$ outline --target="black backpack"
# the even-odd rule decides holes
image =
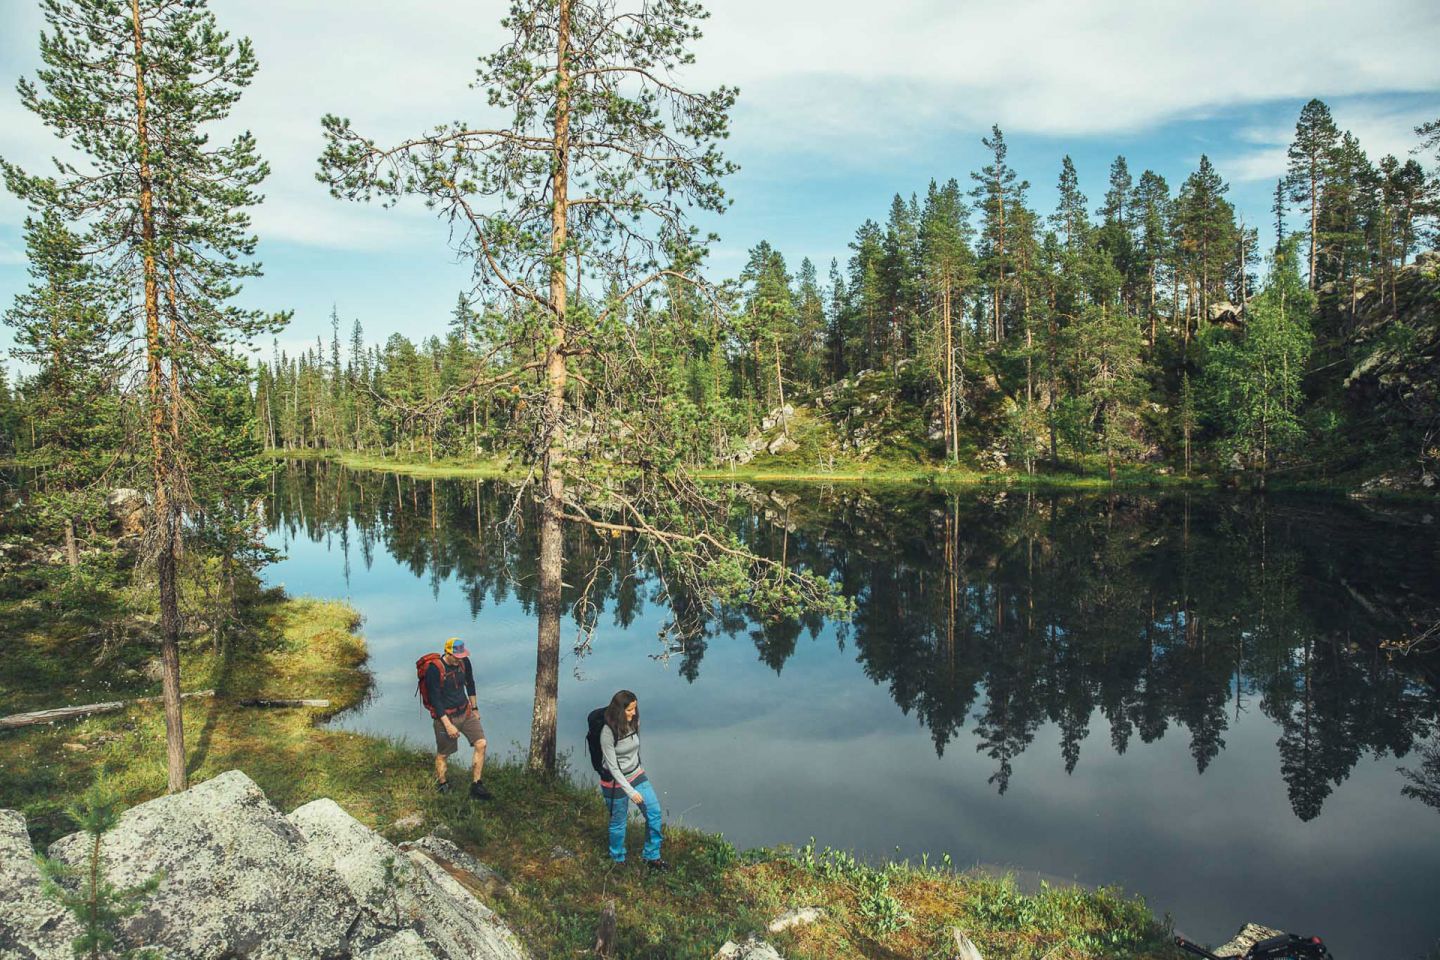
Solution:
[[[605,719],[606,707],[601,707],[591,711],[587,717],[587,726],[586,743],[589,751],[592,767],[596,773],[606,780],[613,779],[605,767],[603,754],[600,741],[601,728],[605,726]]]

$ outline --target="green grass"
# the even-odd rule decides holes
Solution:
[[[476,460],[454,457],[431,460],[421,458],[376,456],[342,451],[316,450],[269,450],[266,455],[278,460],[325,460],[337,463],[352,469],[394,473],[427,478],[476,478],[480,479],[519,476],[522,472],[504,461],[490,460]]]
[[[950,925],[960,926],[990,958],[1166,957],[1162,931],[1142,903],[1110,891],[1050,890],[1026,897],[1006,881],[956,874],[948,863],[870,867],[836,851],[737,851],[720,836],[667,825],[665,855],[674,870],[654,877],[639,864],[640,824],[631,826],[632,865],[613,867],[605,852],[607,823],[603,802],[592,785],[537,776],[517,765],[489,764],[485,778],[496,799],[477,805],[461,791],[442,796],[433,792],[430,754],[401,744],[317,725],[327,714],[361,703],[369,688],[358,616],[345,604],[264,594],[253,611],[252,653],[221,658],[202,648],[188,651],[181,662],[185,689],[216,687],[217,698],[186,701],[185,720],[192,782],[238,768],[250,775],[282,811],[325,796],[394,841],[413,839],[439,827],[505,878],[509,890],[476,891],[514,927],[538,957],[580,956],[593,945],[596,923],[607,901],[616,903],[621,956],[629,958],[709,958],[725,940],[741,938],[792,906],[821,905],[827,914],[810,927],[770,937],[785,956],[801,960],[850,956],[937,959]],[[42,846],[74,829],[63,810],[99,776],[129,805],[160,795],[165,787],[163,716],[157,704],[84,720],[0,734],[0,807],[19,808],[28,818],[33,839]],[[74,634],[35,629],[22,640],[31,659],[61,656]],[[254,697],[329,697],[333,709],[250,709],[234,701]],[[72,655],[78,685],[51,694],[52,703],[83,693],[105,672]],[[0,662],[8,662],[14,641],[0,637]],[[399,831],[395,822],[418,815],[423,825]]]
[[[742,467],[697,469],[693,474],[698,480],[776,483],[836,483],[935,486],[947,488],[1084,489],[1141,488],[1153,489],[1214,488],[1215,480],[1198,474],[1188,478],[1142,465],[1120,465],[1113,483],[1101,464],[1089,464],[1079,472],[1040,472],[1030,476],[1019,471],[980,472],[961,465],[921,464],[912,459],[838,460],[822,467],[817,459],[806,460],[805,451],[813,448],[803,423],[797,423],[796,437],[802,449],[780,457],[763,456]],[[324,459],[355,469],[434,478],[499,478],[520,476],[514,468],[499,461],[468,461],[456,458],[421,461],[368,456],[332,451],[276,451],[268,453],[276,459]]]
[[[1031,475],[1020,472],[981,472],[962,466],[907,466],[875,461],[838,462],[831,468],[773,465],[753,462],[742,467],[701,470],[695,475],[701,480],[779,483],[839,483],[917,485],[953,488],[1075,489],[1096,490],[1127,488],[1164,489],[1203,489],[1217,486],[1212,479],[1197,474],[1189,478],[1171,473],[1167,474],[1146,466],[1129,465],[1117,468],[1115,481],[1111,481],[1103,467],[1089,466],[1080,472],[1041,472]]]

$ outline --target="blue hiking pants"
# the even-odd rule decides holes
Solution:
[[[640,808],[645,817],[647,826],[647,838],[642,854],[644,860],[659,860],[661,855],[663,813],[653,786],[649,780],[642,778],[641,782],[630,785],[643,799]],[[626,858],[626,829],[629,807],[632,801],[622,787],[617,784],[617,789],[606,789],[606,802],[610,813],[609,832],[609,853],[612,860],[622,864]]]

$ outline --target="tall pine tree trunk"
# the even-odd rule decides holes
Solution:
[[[1309,283],[1309,289],[1315,290],[1317,286],[1316,276],[1318,222],[1318,159],[1312,156],[1311,161],[1310,190],[1310,215]]]
[[[546,361],[547,394],[545,415],[549,436],[541,474],[542,487],[539,572],[539,613],[534,704],[528,765],[531,770],[552,775],[555,771],[558,686],[558,671],[563,569],[563,522],[564,480],[560,469],[564,451],[564,399],[567,383],[565,312],[567,295],[564,249],[567,239],[570,84],[569,54],[570,0],[559,0],[557,27],[557,94],[554,125],[554,153],[550,296],[554,324]]]
[[[788,437],[788,419],[784,413],[785,401],[781,360],[780,341],[778,336],[774,338],[776,379],[779,401],[780,414],[779,418],[783,436]]]
[[[945,354],[942,366],[945,381],[943,393],[945,406],[942,424],[945,433],[946,461],[954,461],[959,441],[956,435],[955,410],[955,382],[952,313],[952,288],[950,279],[947,277],[944,284],[943,301],[943,324],[945,348]]]
[[[150,437],[154,483],[154,514],[160,538],[156,546],[160,609],[162,688],[166,726],[168,793],[184,790],[187,785],[180,689],[178,645],[180,626],[175,548],[176,522],[170,487],[172,477],[171,452],[166,450],[167,414],[162,381],[163,346],[161,342],[153,187],[151,172],[142,22],[138,0],[131,0],[134,41],[137,151],[139,156],[140,215],[142,239]]]

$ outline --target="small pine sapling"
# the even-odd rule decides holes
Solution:
[[[157,888],[164,876],[160,872],[134,887],[119,887],[105,879],[102,863],[102,839],[118,822],[121,812],[114,794],[102,783],[96,783],[67,811],[90,840],[90,852],[85,864],[74,866],[43,856],[37,857],[44,879],[44,893],[70,911],[78,921],[82,932],[71,943],[76,960],[103,960],[108,957],[129,960],[149,960],[160,955],[149,949],[117,949],[117,934],[119,923],[139,910],[145,898]]]

